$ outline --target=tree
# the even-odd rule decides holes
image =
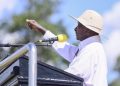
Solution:
[[[53,14],[56,9],[56,8],[59,4],[60,3],[59,0],[24,0],[28,2],[28,3],[24,11],[20,14],[15,14],[12,16],[12,20],[10,20],[10,22],[5,21],[5,22],[2,23],[0,27],[3,28],[3,27],[7,27],[7,29],[5,29],[9,32],[7,33],[13,33],[17,31],[17,32],[21,33],[22,38],[25,38],[21,40],[17,40],[17,43],[27,43],[31,41],[33,41],[33,42],[39,39],[40,39],[41,35],[41,34],[30,30],[29,28],[28,30],[25,24],[26,24],[26,19],[34,19],[38,22],[43,26],[46,28],[47,28],[51,31],[56,34],[60,33],[64,33],[67,34],[65,29],[62,23],[62,21],[57,22],[56,24],[52,24],[49,20],[50,16]],[[54,52],[55,51],[50,49],[52,48],[48,47],[39,47],[38,50],[38,58],[41,60],[46,62],[51,60],[51,61],[55,63],[53,64],[57,63],[58,59],[61,62],[67,62],[64,60],[59,58],[60,56]],[[15,48],[11,48],[10,51],[10,53],[12,53],[17,49]]]
[[[116,79],[111,83],[110,84],[109,86],[120,86],[120,55],[117,59],[116,66],[115,64],[114,70],[118,72],[119,74],[118,78]]]
[[[120,77],[120,55],[117,59],[117,60],[114,70],[118,72]]]

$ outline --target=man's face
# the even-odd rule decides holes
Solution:
[[[89,29],[80,23],[78,21],[78,24],[76,28],[75,29],[76,35],[76,39],[82,41],[87,38],[93,36],[97,35],[99,34]]]
[[[80,23],[78,21],[78,24],[76,28],[75,29],[76,35],[76,39],[81,41],[85,39],[86,37],[87,31],[88,29]]]

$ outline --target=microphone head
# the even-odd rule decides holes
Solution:
[[[58,40],[59,42],[63,42],[67,41],[67,36],[64,34],[59,34],[58,36],[57,34]]]

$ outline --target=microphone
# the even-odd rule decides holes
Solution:
[[[61,34],[57,35],[57,37],[50,38],[46,39],[38,40],[38,42],[50,42],[50,43],[55,41],[64,42],[67,40],[67,36],[64,34]]]

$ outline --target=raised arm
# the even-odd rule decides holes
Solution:
[[[43,34],[44,35],[47,30],[48,29],[46,29],[39,24],[34,20],[32,20],[26,19],[27,24],[30,29],[34,29],[34,30]]]

